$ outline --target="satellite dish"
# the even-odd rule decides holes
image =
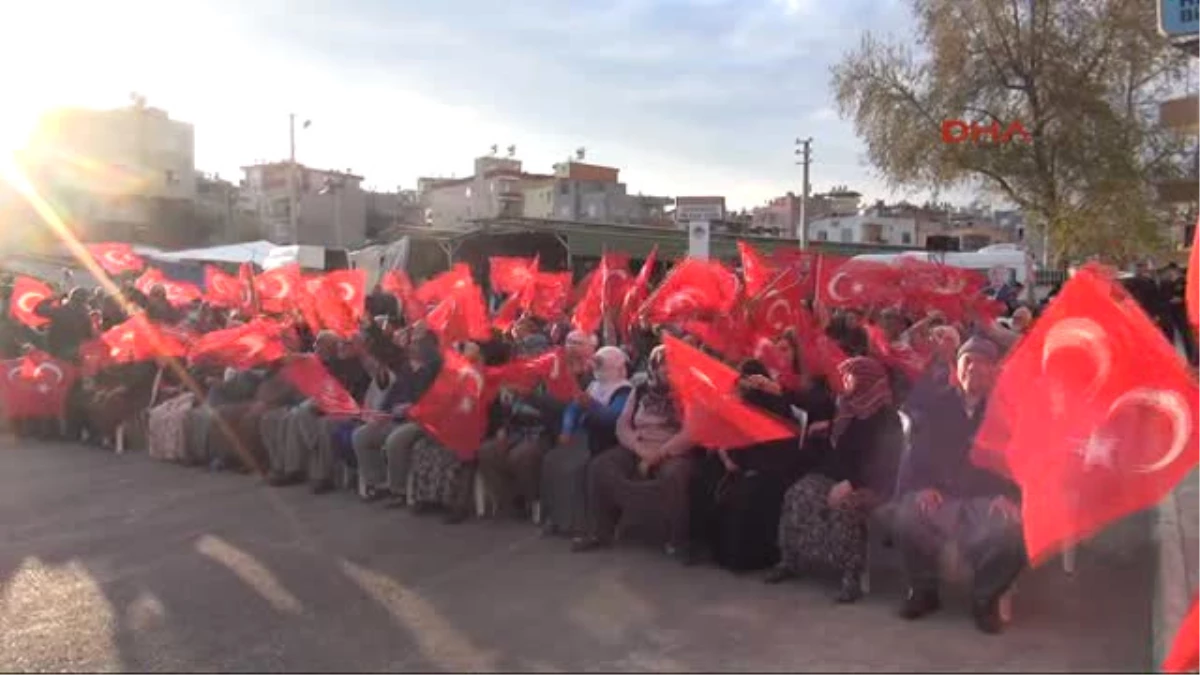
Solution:
[[[513,145],[509,145],[507,149],[508,157],[511,157],[510,158],[514,156],[516,152],[516,146],[514,143]]]
[[[494,144],[490,146],[490,154],[491,156],[495,156],[498,152],[498,144]]]
[[[586,147],[580,147],[576,149],[575,154],[577,160],[581,161],[585,158],[586,154]]]

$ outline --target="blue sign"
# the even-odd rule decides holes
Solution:
[[[1168,37],[1195,37],[1200,31],[1200,0],[1158,0],[1160,31]]]

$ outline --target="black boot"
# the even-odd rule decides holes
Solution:
[[[936,590],[921,590],[910,588],[900,610],[900,616],[907,620],[917,620],[940,609],[940,596]]]
[[[972,613],[975,623],[979,630],[988,634],[997,634],[1002,632],[1004,628],[1004,622],[1000,610],[1000,601],[997,597],[989,600],[977,600],[973,602]]]

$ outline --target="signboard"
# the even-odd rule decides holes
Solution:
[[[698,221],[714,222],[724,220],[725,214],[725,197],[678,197],[676,201],[675,220],[679,223]]]
[[[1195,38],[1200,31],[1200,0],[1158,0],[1159,26],[1160,32],[1170,38]]]

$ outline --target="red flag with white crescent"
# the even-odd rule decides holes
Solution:
[[[687,258],[675,266],[646,302],[641,311],[652,323],[667,323],[678,320],[700,319],[706,320],[729,312],[741,297],[741,283],[730,270],[718,261]]]
[[[410,323],[418,322],[426,313],[424,305],[415,298],[415,288],[408,274],[403,269],[393,269],[386,272],[381,281],[381,286],[384,291],[397,297],[401,304],[403,314]]]
[[[98,243],[85,246],[89,253],[97,264],[106,272],[111,275],[118,275],[141,271],[145,266],[144,260],[133,252],[132,244],[122,243]]]
[[[288,351],[282,339],[284,327],[278,323],[264,318],[258,318],[246,324],[207,333],[199,337],[190,344],[188,359],[194,363],[208,363],[245,370],[271,363],[287,355]]]
[[[443,364],[433,384],[408,411],[407,416],[443,445],[465,460],[474,458],[487,430],[488,412],[495,389],[485,386],[484,374],[460,354],[452,350],[443,352]]]
[[[124,322],[101,334],[100,339],[109,349],[108,362],[115,364],[155,360],[160,358],[179,357],[186,355],[188,348],[185,340],[165,332],[157,325],[149,321],[144,314],[136,314]]]
[[[193,284],[176,280],[166,276],[161,270],[152,267],[147,269],[134,283],[135,288],[144,294],[149,295],[156,286],[162,288],[169,303],[175,307],[185,306],[202,297],[201,291]]]
[[[362,412],[360,406],[338,380],[330,374],[318,357],[312,354],[303,354],[295,357],[287,362],[281,371],[282,376],[294,387],[305,396],[312,400],[323,413],[330,416],[358,416]]]
[[[52,417],[63,417],[67,398],[78,375],[77,369],[69,363],[58,360],[43,352],[34,349],[22,358],[2,362],[0,369],[0,403],[5,417],[11,420]]]
[[[239,309],[242,315],[248,318],[257,316],[259,312],[259,306],[253,266],[249,263],[242,263],[239,267],[239,280],[241,295]]]
[[[298,307],[304,296],[304,283],[299,265],[292,263],[261,273],[254,278],[254,288],[259,308],[265,312],[281,314],[289,312]]]
[[[535,276],[539,271],[539,260],[535,258],[494,256],[489,258],[489,281],[493,290],[505,294],[515,294],[524,290],[528,285],[532,283]]]
[[[328,272],[319,278],[311,294],[317,320],[322,328],[331,330],[344,337],[350,337],[357,333],[365,310],[365,295],[366,271],[361,269],[349,269]]]
[[[54,297],[54,293],[50,286],[39,280],[25,276],[19,276],[14,280],[9,307],[11,316],[23,324],[32,328],[38,328],[46,324],[50,319],[37,315],[35,311],[39,303],[46,299]]]
[[[242,287],[239,278],[224,272],[209,264],[205,269],[205,281],[204,300],[215,307],[230,308],[238,308],[242,302]]]
[[[1113,521],[1155,504],[1197,465],[1197,408],[1200,391],[1190,369],[1150,318],[1109,274],[1094,264],[1080,269],[1066,284],[1032,328],[1005,359],[977,437],[973,458],[978,465],[1009,475],[1022,489],[1025,538],[1030,559],[1039,563],[1066,544],[1089,537]]]
[[[622,338],[628,341],[638,317],[640,309],[650,294],[650,287],[651,277],[657,262],[657,246],[655,246],[642,264],[636,277],[621,302],[619,327],[622,333]]]
[[[743,402],[737,394],[738,373],[732,368],[678,339],[667,335],[664,339],[667,374],[683,410],[684,423],[695,443],[709,448],[730,450],[751,447],[757,444],[796,436],[796,431],[778,419]]]
[[[901,275],[899,270],[888,263],[866,260],[852,259],[839,262],[831,257],[822,256],[820,265],[817,293],[818,301],[829,307],[853,307],[858,308],[886,306],[901,301],[900,283]]]

